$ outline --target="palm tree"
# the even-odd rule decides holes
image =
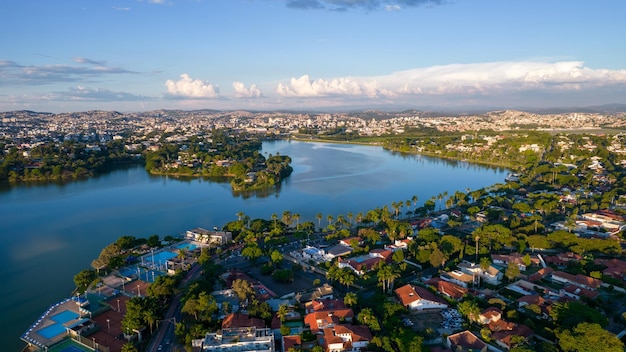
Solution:
[[[292,215],[290,211],[286,210],[282,212],[282,217],[281,221],[287,226],[290,227],[293,220],[292,219]]]
[[[475,250],[476,262],[478,262],[479,248],[479,242],[480,236],[477,234],[475,234]]]
[[[184,267],[184,262],[186,253],[186,249],[184,248],[182,248],[178,250],[178,257],[181,258],[182,267]]]
[[[413,195],[411,199],[412,200],[414,209],[413,208],[414,213],[417,208],[418,197],[415,195]]]
[[[245,215],[243,211],[239,211],[241,212],[237,212],[236,214],[238,218],[238,221],[241,221],[243,219],[244,215]]]
[[[399,211],[403,204],[403,202],[392,202],[392,208],[394,209],[396,220],[398,217],[398,215]]]
[[[318,213],[316,214],[316,218],[318,221],[318,228],[321,229],[321,221],[323,218],[323,217],[322,213]]]
[[[148,309],[143,311],[143,316],[146,321],[149,325],[150,329],[150,334],[152,334],[153,330],[153,325],[156,323],[157,319],[155,312],[150,309]]]
[[[361,212],[357,213],[357,214],[355,219],[357,223],[361,223],[363,220],[363,214],[364,213]]]
[[[337,222],[341,228],[343,228],[345,223],[345,218],[341,214],[337,216]]]
[[[276,222],[278,217],[276,213],[273,213],[271,216],[271,217],[274,222],[274,229],[278,228],[277,227],[277,223]]]
[[[390,265],[384,265],[380,267],[377,273],[378,280],[381,284],[383,288],[383,293],[387,293],[392,287],[393,283],[396,279],[400,277],[400,273],[398,271],[394,266]]]
[[[357,304],[358,302],[358,298],[356,293],[352,292],[349,292],[345,295],[344,300],[344,304],[346,304],[348,306],[353,306]]]
[[[284,321],[288,313],[288,309],[286,305],[282,304],[281,304],[276,314],[279,318],[281,322],[285,322]]]
[[[353,284],[355,282],[356,278],[354,273],[351,269],[343,268],[342,270],[341,268],[341,273],[338,279],[341,284],[345,285],[347,290],[349,290],[349,286]]]
[[[352,221],[353,217],[354,217],[352,212],[348,212],[347,215],[348,218],[350,223],[350,228],[352,225]]]
[[[332,215],[329,214],[327,217],[328,225],[332,225],[330,224],[332,223],[334,219]]]
[[[298,230],[299,226],[299,224],[300,214],[296,213],[292,215],[293,219],[297,220],[296,221],[296,230]]]

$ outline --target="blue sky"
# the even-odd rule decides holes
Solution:
[[[57,112],[97,109],[127,111],[162,109],[256,109],[260,110],[301,109],[405,108],[530,107],[573,107],[626,102],[626,0],[589,1],[567,0],[510,1],[500,0],[46,0],[2,0],[0,10],[0,111],[24,109]]]

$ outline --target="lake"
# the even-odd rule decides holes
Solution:
[[[322,213],[325,221],[327,216],[355,214],[386,205],[391,209],[391,202],[410,200],[415,194],[420,204],[439,193],[472,190],[503,182],[508,170],[415,155],[406,155],[385,151],[381,147],[338,144],[277,141],[263,143],[263,154],[291,155],[294,173],[275,191],[239,194],[232,192],[229,182],[214,182],[202,179],[181,179],[163,176],[151,176],[141,167],[134,167],[87,179],[60,185],[31,185],[0,189],[0,285],[1,337],[7,351],[17,351],[24,345],[18,338],[49,306],[67,297],[74,287],[73,275],[87,268],[103,247],[125,234],[138,237],[178,235],[194,227],[212,228],[237,219],[237,212],[243,212],[252,218],[270,219],[273,212],[280,217],[285,210],[302,215],[300,221],[312,221],[317,224],[315,214]]]

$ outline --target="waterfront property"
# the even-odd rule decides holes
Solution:
[[[194,241],[205,244],[224,245],[232,241],[232,232],[216,231],[210,231],[203,228],[193,228],[195,229],[188,230],[185,235],[185,238]]]
[[[103,277],[101,282],[91,288],[83,295],[72,297],[51,306],[21,337],[31,351],[59,351],[63,352],[98,351],[104,352],[121,350],[124,340],[120,338],[122,321],[126,303],[131,297],[144,296],[148,287],[157,277],[174,273],[183,261],[189,266],[193,262],[192,251],[202,245],[188,241],[183,241],[158,251],[150,251],[141,256],[138,261],[142,264],[132,264],[114,271],[110,275]],[[178,258],[182,249],[185,258]]]

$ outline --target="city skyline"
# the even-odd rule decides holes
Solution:
[[[146,0],[94,2],[86,1],[65,1],[45,2],[9,0],[0,5],[0,27],[7,35],[4,39],[5,49],[0,56],[0,111],[24,109],[55,112],[93,110],[143,111],[157,109],[240,109],[271,110],[286,109],[409,108],[432,107],[446,109],[490,107],[567,107],[626,103],[626,46],[622,40],[626,31],[620,15],[626,10],[626,2],[611,0],[598,4],[582,1],[530,1],[515,3],[497,1],[389,0],[221,0],[212,1]]]

